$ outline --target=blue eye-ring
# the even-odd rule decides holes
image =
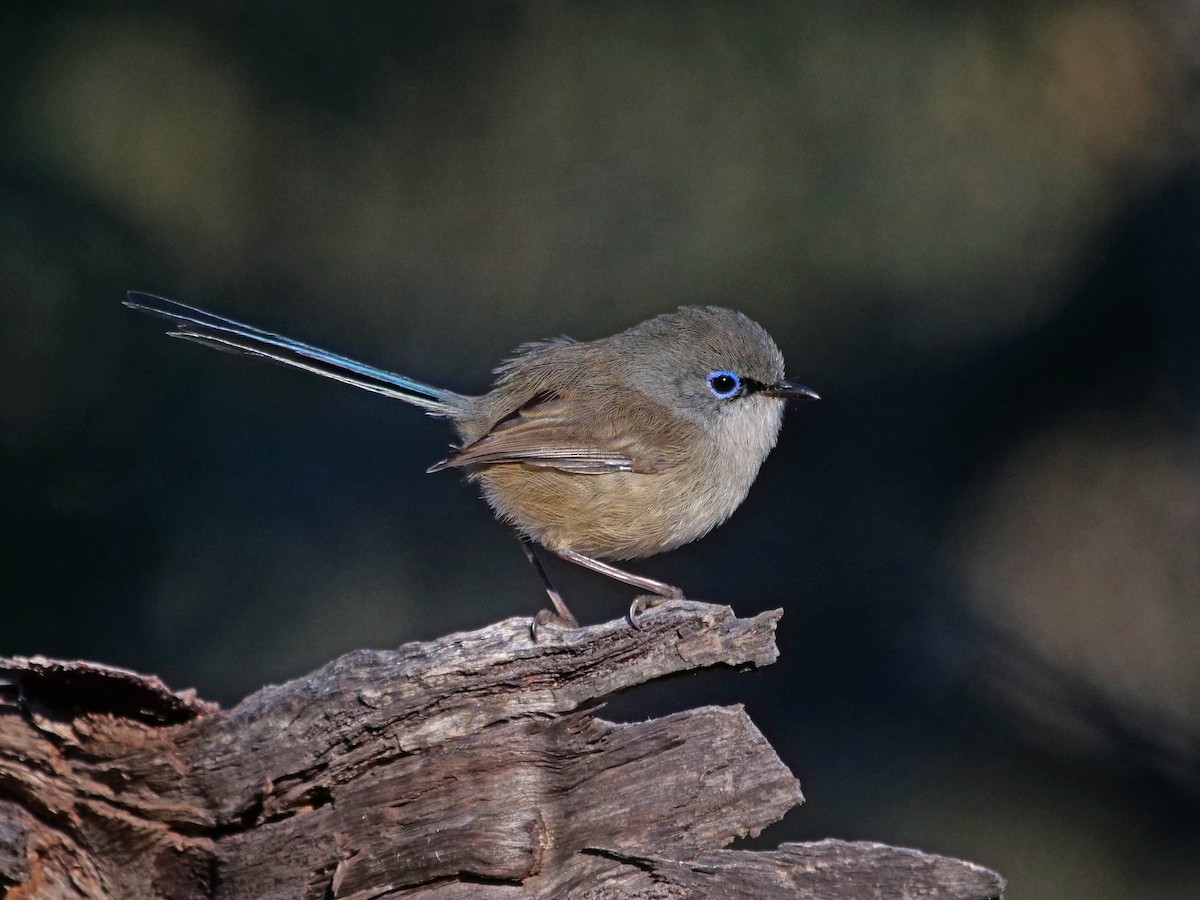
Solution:
[[[737,395],[742,389],[742,380],[736,373],[725,371],[716,371],[707,376],[708,385],[713,395],[720,399],[729,399]]]

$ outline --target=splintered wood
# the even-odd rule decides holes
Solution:
[[[83,662],[0,658],[0,895],[12,898],[162,898],[172,900],[364,900],[368,898],[889,897],[1000,898],[1000,876],[968,863],[870,843],[785,844],[773,851],[722,850],[739,836],[756,834],[803,801],[799,785],[741,708],[700,708],[634,724],[614,724],[589,711],[606,695],[673,673],[710,666],[750,667],[773,663],[779,610],[740,620],[727,608],[681,600],[653,610],[636,630],[622,620],[568,632],[546,629],[535,644],[524,618],[393,650],[351,652],[302,679],[260,690],[229,711],[170,689],[155,678]]]

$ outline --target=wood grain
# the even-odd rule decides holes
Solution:
[[[292,683],[263,688],[229,711],[168,688],[155,678],[93,664],[32,658],[0,659],[0,893],[12,898],[169,898],[175,900],[426,897],[825,897],[924,896],[996,899],[1003,888],[999,876],[971,864],[873,844],[789,844],[769,852],[722,850],[738,837],[757,833],[803,801],[799,785],[741,708],[704,707],[634,724],[613,724],[594,714],[598,700],[671,673],[709,666],[751,667],[773,663],[779,610],[741,620],[727,608],[682,600],[654,609],[636,630],[622,620],[568,632],[547,629],[535,644],[524,618],[389,651],[355,651]]]

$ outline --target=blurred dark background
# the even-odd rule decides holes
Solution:
[[[513,539],[454,476],[422,474],[448,445],[446,427],[403,405],[307,376],[166,340],[160,324],[119,306],[127,288],[158,292],[464,391],[484,390],[492,367],[520,341],[559,334],[598,337],[685,302],[743,309],[777,337],[794,376],[826,399],[794,410],[747,503],[725,527],[692,547],[634,566],[746,613],[783,605],[780,663],[754,674],[707,673],[633,691],[608,709],[629,718],[713,702],[743,702],[803,783],[809,802],[761,839],[870,838],[970,858],[1006,874],[1013,898],[1193,898],[1200,895],[1200,166],[1200,2],[618,3],[13,2],[0,14],[0,470],[5,536],[0,545],[0,653],[82,657],[151,672],[225,704],[359,646],[388,647],[538,610],[545,597]],[[631,592],[585,572],[553,567],[577,613],[594,622],[621,614]]]

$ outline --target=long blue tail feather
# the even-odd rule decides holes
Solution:
[[[450,416],[461,407],[462,395],[432,386],[408,377],[371,366],[331,352],[169,299],[140,292],[129,291],[124,306],[173,321],[178,326],[167,334],[217,349],[265,358],[366,390],[411,403],[434,415]]]

